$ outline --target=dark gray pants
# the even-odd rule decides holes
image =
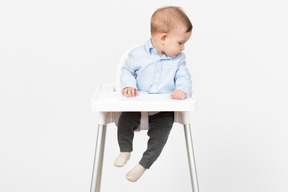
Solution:
[[[147,133],[149,137],[147,149],[144,153],[141,160],[140,160],[139,164],[143,166],[144,168],[149,169],[152,164],[156,161],[160,154],[167,141],[170,132],[174,122],[174,112],[160,112],[153,115],[149,116],[149,129]],[[118,141],[121,152],[132,152],[133,148],[133,144],[134,130],[138,128],[140,124],[141,112],[122,112],[119,120],[118,129]]]

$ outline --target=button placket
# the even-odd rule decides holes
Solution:
[[[161,60],[160,60],[158,61],[157,61],[156,65],[155,74],[152,87],[151,91],[153,92],[156,91],[157,88],[159,84],[159,81],[161,73]]]

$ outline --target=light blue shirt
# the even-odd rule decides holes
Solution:
[[[153,46],[150,39],[143,45],[135,48],[130,51],[128,58],[125,62],[121,70],[121,79],[122,89],[128,87],[132,87],[136,89],[141,92],[152,94],[172,94],[176,88],[186,93],[186,96],[190,97],[192,85],[191,77],[187,67],[186,68],[185,54],[182,52],[177,56],[173,58],[165,55],[160,56],[156,50]]]

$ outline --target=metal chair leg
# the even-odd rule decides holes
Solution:
[[[193,192],[199,192],[199,189],[197,175],[195,159],[194,154],[193,148],[193,144],[191,130],[190,124],[185,124],[184,126],[184,130],[186,143],[188,159],[189,164],[190,174],[191,181]]]
[[[106,129],[107,126],[105,125],[98,125],[98,128],[96,140],[96,144],[94,160],[92,177],[91,184],[90,192],[100,192],[101,182],[102,169],[103,165],[104,149],[105,145]]]

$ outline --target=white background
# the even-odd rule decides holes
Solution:
[[[97,126],[95,114],[90,111],[90,100],[97,85],[104,83],[112,83],[115,75],[117,63],[123,52],[132,46],[144,43],[149,39],[149,21],[154,10],[163,5],[175,5],[182,6],[190,18],[194,26],[192,37],[186,45],[187,62],[192,75],[193,87],[198,103],[198,111],[192,113],[192,130],[201,192],[287,192],[288,157],[287,152],[288,105],[287,48],[288,42],[287,11],[285,1],[251,0],[237,1],[233,0],[173,1],[148,0],[144,1],[131,0],[83,1],[75,0],[25,1],[3,0],[0,5],[0,191],[11,192],[21,191],[38,192],[85,192],[89,191]],[[175,125],[162,155],[137,183],[126,182],[125,174],[137,164],[145,148],[147,138],[144,131],[136,134],[133,156],[124,168],[114,168],[113,162],[118,153],[118,146],[116,140],[116,127],[112,125],[108,128],[102,187],[103,192],[121,191],[130,192],[135,191],[139,192],[150,191],[180,192],[191,191],[183,131],[180,125]]]

